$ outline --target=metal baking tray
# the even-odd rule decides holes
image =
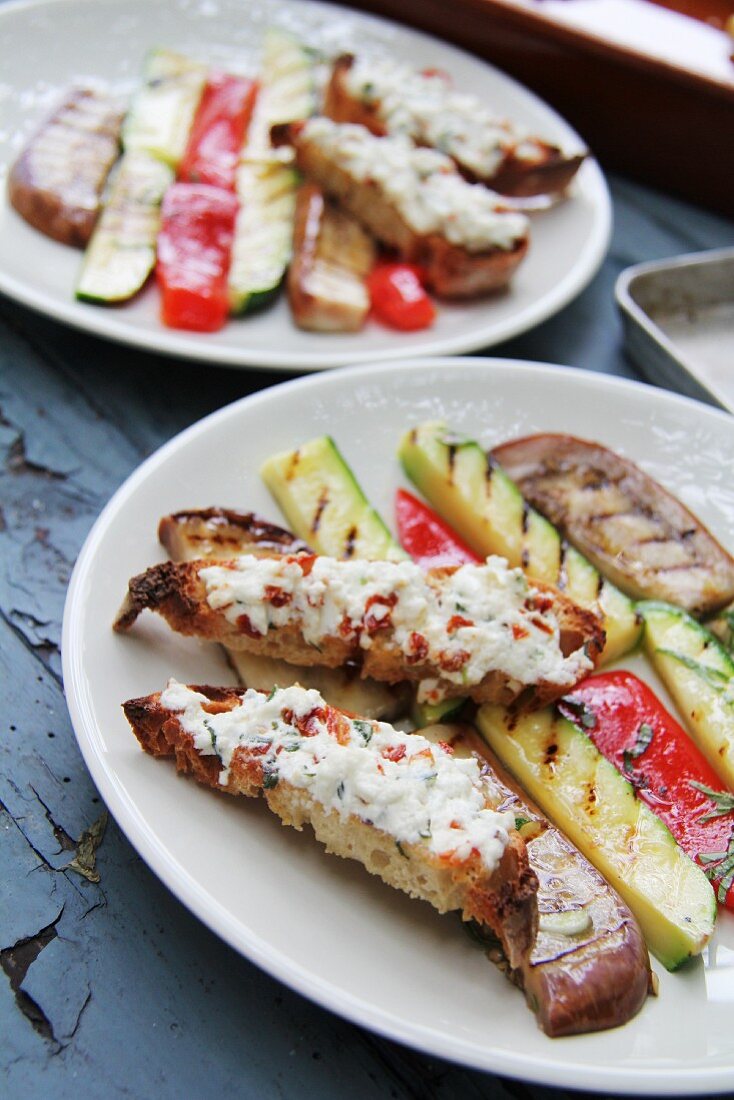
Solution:
[[[734,248],[726,248],[635,265],[624,270],[618,278],[615,290],[624,328],[628,351],[639,367],[651,381],[734,412]]]

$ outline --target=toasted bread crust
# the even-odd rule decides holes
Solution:
[[[569,684],[561,685],[544,681],[524,686],[500,671],[490,671],[479,684],[467,685],[442,678],[440,667],[423,662],[409,663],[393,641],[389,626],[376,632],[369,649],[363,649],[355,637],[328,636],[317,648],[305,642],[300,626],[294,622],[253,637],[247,626],[230,622],[222,611],[209,607],[204,583],[199,576],[200,570],[214,563],[206,561],[162,562],[130,580],[127,594],[114,625],[115,631],[126,632],[145,608],[156,611],[179,633],[219,642],[234,650],[244,650],[306,666],[340,667],[349,662],[360,663],[363,676],[390,683],[437,679],[440,691],[447,697],[468,696],[478,703],[490,701],[518,709],[533,709],[543,706],[569,689]],[[537,583],[532,588],[550,597],[561,628],[561,649],[565,656],[585,645],[591,660],[596,661],[603,647],[604,632],[596,616],[548,586]],[[455,566],[429,571],[438,580],[454,571]]]
[[[424,271],[427,284],[437,295],[448,298],[471,298],[500,290],[506,286],[527,252],[529,242],[527,237],[519,238],[513,248],[507,250],[496,248],[483,252],[474,253],[436,234],[419,235],[407,224],[398,211],[372,182],[355,179],[335,161],[325,157],[315,144],[302,137],[304,123],[288,123],[275,125],[270,133],[275,145],[289,144],[295,146],[297,167],[340,204],[383,244],[398,251],[402,259],[420,264]]]
[[[198,782],[228,793],[255,797],[262,792],[270,808],[286,823],[299,829],[307,823],[334,854],[359,860],[367,869],[395,887],[430,902],[440,913],[460,909],[464,918],[487,926],[500,941],[506,956],[515,967],[521,966],[535,938],[537,920],[536,903],[537,878],[529,866],[525,842],[513,831],[497,868],[490,874],[476,854],[457,866],[414,844],[401,844],[404,855],[396,854],[395,838],[352,815],[346,819],[315,801],[308,792],[280,780],[275,788],[263,789],[262,755],[249,755],[243,746],[235,750],[229,769],[228,786],[219,784],[221,765],[218,757],[199,755],[191,735],[184,731],[176,714],[163,708],[158,693],[123,703],[124,712],[143,749],[154,756],[174,756],[178,771],[193,775]],[[210,698],[212,712],[235,708],[242,694],[238,689],[198,686],[192,689]]]
[[[478,175],[459,161],[455,160],[458,169],[468,181],[482,183],[505,195],[520,198],[563,192],[568,186],[586,157],[585,153],[570,155],[564,153],[560,148],[537,137],[525,139],[524,144],[531,142],[537,151],[533,159],[517,157],[511,147],[507,150],[497,171],[489,175]],[[379,104],[365,102],[350,94],[345,76],[354,63],[353,55],[345,54],[336,59],[325,91],[324,114],[336,122],[359,124],[364,126],[377,136],[385,136],[387,131],[379,116]]]

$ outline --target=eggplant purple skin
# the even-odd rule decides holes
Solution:
[[[493,448],[490,454],[517,485],[527,502],[544,515],[613,583],[634,598],[658,599],[673,603],[700,617],[715,611],[734,599],[734,560],[693,513],[649,475],[628,460],[601,445],[564,434],[545,433],[518,439]]]
[[[119,154],[123,109],[117,99],[91,88],[71,87],[51,116],[42,124],[26,145],[10,170],[7,184],[10,203],[25,221],[48,237],[73,247],[84,248],[90,239],[98,217],[102,194],[109,171]]]

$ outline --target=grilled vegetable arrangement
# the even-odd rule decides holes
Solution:
[[[265,32],[260,68],[247,76],[212,69],[197,59],[166,48],[152,49],[144,61],[141,84],[126,107],[99,88],[73,88],[26,147],[9,173],[8,198],[21,217],[48,236],[87,250],[76,286],[77,298],[97,305],[125,303],[142,291],[158,257],[157,283],[162,292],[160,316],[166,326],[205,332],[221,328],[229,319],[267,307],[276,299],[286,276],[292,319],[304,331],[359,332],[369,317],[398,331],[414,331],[432,325],[437,309],[428,294],[463,300],[505,288],[529,247],[529,220],[491,187],[515,196],[550,195],[565,191],[582,159],[494,118],[478,100],[441,90],[446,80],[404,70],[403,91],[381,94],[389,59],[326,59],[283,29]],[[396,96],[410,116],[416,109],[416,88],[425,86],[433,98],[430,113],[437,126],[444,115],[452,124],[450,149],[428,127],[393,127]],[[375,70],[377,97],[368,111],[347,110],[346,88],[356,71],[363,86],[365,68]],[[472,169],[472,134],[483,150],[492,170]],[[221,229],[224,207],[235,209],[235,228]],[[190,223],[187,232],[171,232],[170,211],[175,208],[177,224]],[[222,192],[204,204],[201,186]],[[165,193],[175,183],[175,199]]]
[[[521,987],[547,1035],[571,1034],[624,1023],[640,1009],[651,981],[643,942],[668,970],[676,970],[704,949],[714,929],[716,906],[734,896],[733,667],[728,651],[689,611],[660,599],[636,602],[605,578],[603,557],[594,565],[571,541],[575,532],[536,497],[537,512],[498,461],[514,444],[497,447],[488,457],[476,442],[453,439],[443,425],[429,424],[410,430],[398,446],[403,467],[439,512],[401,488],[395,497],[399,544],[370,503],[333,439],[323,436],[267,458],[260,471],[292,531],[250,515],[215,509],[165,516],[158,533],[177,566],[162,564],[133,579],[117,625],[127,631],[145,607],[161,610],[175,628],[223,641],[243,684],[261,693],[301,683],[321,693],[316,712],[282,711],[284,743],[251,782],[278,791],[280,750],[296,751],[311,736],[353,739],[327,706],[371,719],[410,715],[428,742],[461,758],[480,757],[487,808],[515,815],[503,886],[514,897],[516,919],[498,924],[491,878],[478,920],[480,934],[500,937],[488,951]],[[478,687],[472,670],[498,619],[508,628],[492,660],[519,660],[527,639],[525,621],[490,606],[480,580],[500,553],[509,579],[529,594],[523,607],[543,630],[561,591],[575,611],[572,631],[587,660],[574,687],[551,692],[523,689],[500,706]],[[159,696],[127,705],[132,724],[148,752],[177,754],[179,765],[227,791],[232,732],[182,741],[176,707],[193,706],[187,689],[171,687],[161,733]],[[351,829],[353,774],[334,770],[332,798],[320,785],[321,808],[308,811],[315,831],[331,850],[363,860],[369,870],[382,874],[357,840],[335,839]],[[693,516],[635,467],[616,515],[644,515],[654,525],[659,500],[666,521],[683,511],[690,544],[716,547],[720,563],[729,557]],[[622,658],[640,639],[680,709],[681,726],[642,682],[624,669],[587,676],[602,645],[601,625],[607,630],[604,659]],[[405,864],[380,856],[386,881],[413,892],[411,874],[428,874],[425,851],[399,830],[391,835]],[[594,477],[570,476],[569,499],[603,487],[599,462],[607,462],[610,483],[623,460],[598,446],[574,441],[574,453],[595,454]],[[438,646],[427,587],[451,593]],[[423,748],[390,742],[385,760],[414,769]],[[201,706],[214,715],[231,707],[208,689]],[[691,567],[700,593],[713,591],[697,558]],[[243,727],[236,745],[250,755],[252,733]],[[289,798],[293,767],[283,771],[282,798]],[[554,475],[554,499],[564,497],[561,475]],[[711,610],[711,602],[695,598],[698,614]],[[250,691],[241,706],[261,706]],[[516,662],[511,678],[527,675]],[[370,823],[388,820],[371,810]],[[561,648],[570,654],[570,633]],[[419,835],[428,843],[430,824]]]

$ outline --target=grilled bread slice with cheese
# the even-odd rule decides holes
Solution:
[[[336,123],[320,116],[303,122],[279,124],[272,128],[273,144],[294,146],[297,167],[387,247],[396,250],[402,259],[422,265],[428,287],[445,298],[471,298],[505,288],[528,249],[529,225],[524,215],[503,209],[501,198],[480,185],[468,184],[448,157],[429,149],[417,149],[404,139],[376,137],[363,126]]]
[[[241,554],[264,555],[311,553],[305,543],[290,532],[253,513],[211,507],[206,509],[184,511],[164,516],[159,523],[159,539],[173,561],[188,561],[204,558],[226,560]],[[408,684],[388,685],[360,676],[359,667],[353,663],[340,668],[307,668],[278,659],[241,650],[225,649],[227,659],[245,687],[269,691],[275,686],[286,687],[299,682],[316,688],[332,706],[367,717],[391,721],[407,713],[410,702],[410,690]]]
[[[324,113],[336,122],[361,124],[377,135],[405,134],[418,144],[438,149],[452,158],[463,175],[472,182],[480,182],[505,195],[521,198],[564,192],[585,158],[585,152],[569,153],[537,136],[526,134],[506,120],[492,115],[478,97],[456,92],[446,77],[438,73],[419,73],[389,58],[363,58],[345,54],[335,60],[325,94]]]
[[[353,718],[328,706],[316,691],[294,687],[265,694],[228,688],[188,687],[171,681],[164,692],[123,704],[124,711],[143,749],[155,756],[174,756],[179,770],[193,774],[198,781],[228,793],[263,797],[284,823],[299,829],[310,823],[317,838],[334,854],[357,860],[389,884],[433,905],[440,912],[459,910],[465,920],[474,920],[500,940],[503,952],[513,967],[521,966],[536,936],[536,876],[529,866],[525,843],[514,828],[514,815],[496,810],[489,800],[477,761],[455,759],[451,749],[412,734],[402,734],[385,724]]]
[[[605,638],[597,617],[548,586],[533,584],[501,558],[489,558],[485,564],[440,568],[425,573],[411,562],[340,561],[306,554],[264,559],[245,554],[231,562],[162,563],[133,578],[114,626],[118,632],[127,631],[146,607],[161,614],[176,631],[222,643],[228,646],[306,666],[340,667],[349,662],[360,663],[362,674],[384,682],[419,681],[423,701],[467,695],[477,702],[492,700],[516,708],[539,707],[564,693],[593,668]]]

